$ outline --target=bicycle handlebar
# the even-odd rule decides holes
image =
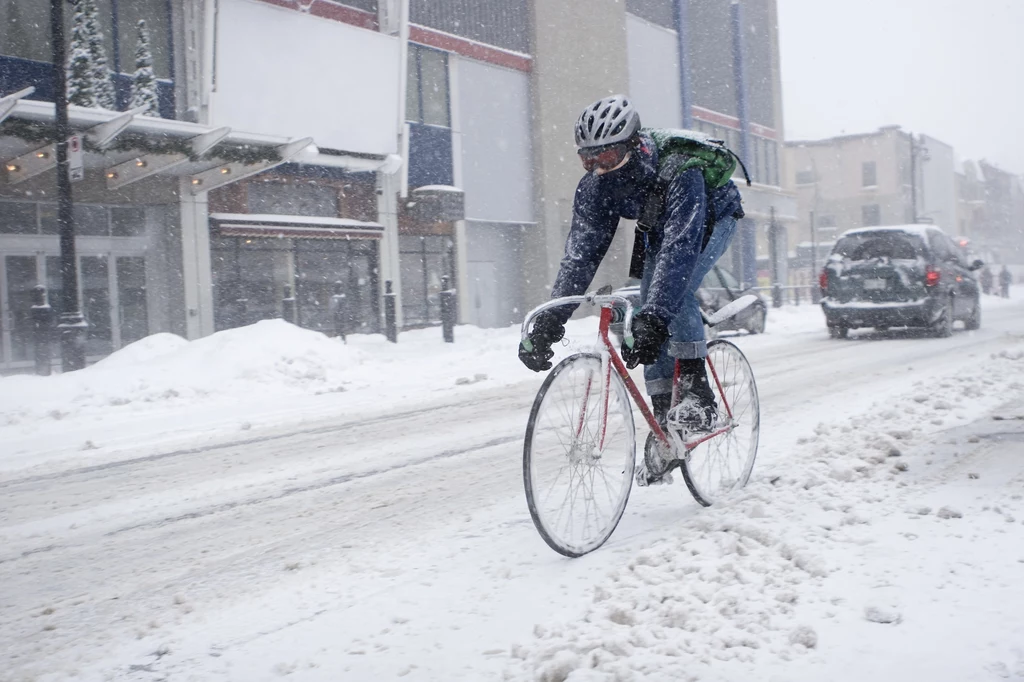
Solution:
[[[609,304],[622,303],[626,309],[626,313],[623,325],[623,339],[627,346],[632,347],[633,341],[631,330],[631,325],[634,309],[633,305],[627,297],[614,294],[601,294],[594,291],[583,295],[561,297],[545,302],[528,312],[522,324],[521,331],[521,341],[527,352],[532,351],[532,344],[528,337],[529,324],[538,314],[547,310],[565,305],[587,303],[603,307]]]

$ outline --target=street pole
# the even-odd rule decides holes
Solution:
[[[809,212],[809,222],[810,228],[812,249],[811,256],[811,301],[816,304],[820,302],[821,294],[820,287],[818,286],[817,255],[817,231],[815,223],[815,213],[813,210]]]
[[[914,134],[910,132],[910,164],[911,182],[912,222],[916,225],[918,221],[917,208],[917,177],[916,164],[917,152]]]
[[[66,372],[81,369],[85,366],[85,342],[87,325],[79,309],[72,192],[69,174],[68,151],[69,130],[66,87],[64,21],[63,0],[50,0],[51,18],[51,39],[54,81],[57,169],[58,215],[62,291],[61,310],[58,326],[61,341],[62,371]]]

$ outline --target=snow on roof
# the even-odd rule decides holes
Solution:
[[[415,188],[411,191],[416,192],[427,191],[442,192],[463,193],[463,190],[457,187],[448,185],[426,185]]]
[[[850,229],[842,233],[840,237],[872,232],[887,231],[897,231],[915,234],[923,238],[925,238],[929,232],[937,231],[941,233],[941,229],[934,225],[928,224],[907,224],[905,225],[875,226]]]
[[[380,223],[368,222],[344,218],[266,214],[211,213],[210,218],[219,222],[233,222],[249,224],[271,224],[277,226],[293,226],[297,225],[319,227],[340,227],[374,229],[384,229]]]

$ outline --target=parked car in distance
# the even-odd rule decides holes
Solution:
[[[892,327],[924,327],[941,337],[950,336],[955,320],[963,321],[966,329],[979,329],[981,318],[979,288],[973,272],[984,266],[980,259],[968,264],[963,250],[938,228],[929,224],[859,228],[844,232],[837,241],[820,276],[821,303],[830,337],[845,338],[850,329],[869,327],[882,330]]]
[[[758,300],[733,318],[724,321],[716,327],[716,331],[744,330],[752,334],[764,332],[767,314],[767,305],[763,297],[756,291],[750,288],[742,288],[731,272],[716,264],[706,275],[696,293],[701,308],[710,316],[726,305],[746,294],[755,294]],[[640,287],[638,284],[617,289],[616,294],[627,296],[635,306],[640,306]],[[621,338],[622,332],[622,320],[617,316],[610,328],[612,332]]]

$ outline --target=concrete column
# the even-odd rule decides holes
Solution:
[[[451,54],[448,59],[449,69],[449,80],[450,121],[452,134],[453,185],[461,189],[465,189],[463,174],[462,137],[462,118],[459,105],[461,101],[460,92],[459,66],[461,59],[456,54]],[[468,250],[466,220],[454,222],[455,256],[455,265],[456,277],[454,285],[457,289],[458,311],[458,321],[463,324],[467,323],[467,317],[470,310],[470,297],[468,273]]]
[[[537,206],[535,213],[539,224],[524,235],[524,304],[527,309],[548,298],[564,247],[566,231],[571,220],[575,188],[584,171],[576,155],[573,130],[577,116],[586,105],[601,97],[628,91],[628,68],[625,3],[618,0],[561,0],[557,2],[533,2],[534,56],[531,89]],[[631,235],[620,226],[619,233],[594,281],[621,284],[627,276]],[[566,36],[586,36],[586,40],[567,40]]]
[[[193,196],[187,178],[181,178],[179,192],[180,202],[182,261],[182,276],[185,305],[185,321],[186,337],[191,340],[212,334],[214,330],[214,321],[207,193],[203,192]]]
[[[398,230],[398,195],[404,171],[392,174],[377,173],[378,214],[380,223],[384,226],[384,232],[381,240],[379,257],[380,269],[379,285],[381,298],[385,291],[385,281],[390,280],[393,284],[393,290],[396,294],[396,324],[400,330],[403,323],[402,314],[401,285]],[[383,305],[380,305],[381,322],[383,330]]]

